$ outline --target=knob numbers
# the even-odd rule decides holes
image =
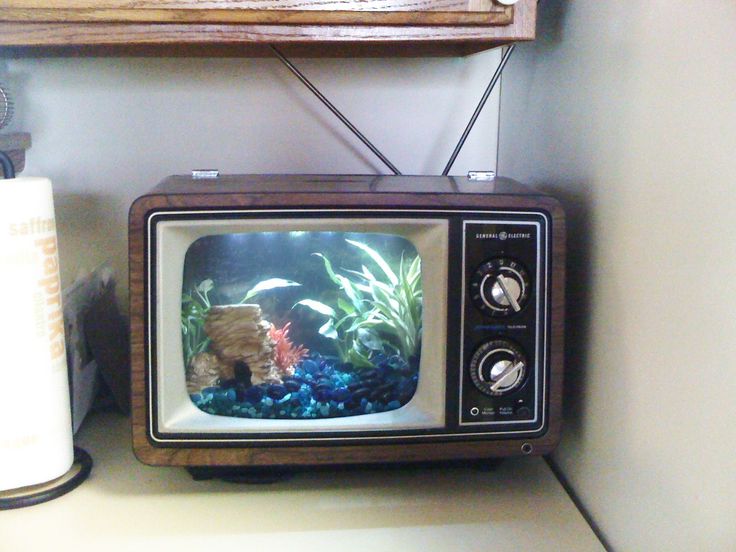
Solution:
[[[496,317],[510,316],[521,311],[527,303],[531,286],[528,273],[522,265],[512,259],[501,257],[487,260],[476,270],[471,279],[470,286],[470,292],[474,305],[487,316]]]
[[[498,396],[505,395],[519,388],[524,382],[527,371],[527,359],[519,347],[507,340],[493,340],[485,343],[478,348],[471,358],[469,366],[471,379],[474,385],[483,393],[490,396]]]

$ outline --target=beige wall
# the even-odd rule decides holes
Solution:
[[[123,290],[127,285],[127,210],[131,201],[170,174],[183,174],[194,168],[216,168],[228,173],[388,173],[388,169],[361,144],[275,59],[152,59],[106,58],[0,60],[0,82],[4,75],[14,86],[18,100],[15,128],[32,132],[33,142],[25,175],[46,175],[54,181],[63,281],[67,286],[80,269],[89,269],[110,258],[120,277]],[[404,174],[434,174],[441,172],[501,55],[493,51],[464,58],[427,59],[295,60],[299,67]],[[493,95],[453,169],[453,175],[479,169],[495,170],[498,122],[498,97]]]
[[[505,76],[502,97],[499,171],[546,187],[565,201],[571,217],[566,432],[555,458],[614,549],[623,551],[736,550],[736,4],[732,0],[685,2],[634,0],[626,2],[545,1],[541,5],[540,41],[521,47]]]

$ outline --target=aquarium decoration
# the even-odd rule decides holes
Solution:
[[[280,330],[271,324],[268,335],[273,344],[273,363],[279,375],[283,377],[294,375],[296,364],[310,351],[301,345],[295,346],[288,337],[289,329],[291,322],[287,322]]]
[[[211,341],[211,349],[222,362],[224,369],[221,375],[226,379],[234,378],[238,370],[248,370],[252,385],[268,382],[276,382],[280,381],[275,371],[272,355],[274,349],[273,342],[269,336],[270,324],[262,319],[262,311],[258,304],[239,304],[241,305],[212,306],[207,315],[204,328]]]
[[[302,256],[287,259],[293,275],[305,277],[310,283],[283,278],[270,278],[260,281],[248,289],[238,304],[217,304],[215,279],[206,278],[182,295],[182,339],[188,392],[193,403],[203,411],[216,415],[253,418],[307,419],[360,415],[394,410],[406,404],[416,392],[421,344],[422,306],[421,261],[410,241],[397,236],[378,235],[392,240],[387,256],[360,240],[344,238],[339,269],[335,269],[329,253],[304,251]],[[303,297],[286,305],[291,294],[284,289],[298,286]],[[291,331],[308,340],[310,345],[293,341]],[[293,233],[273,233],[283,241],[294,239]]]

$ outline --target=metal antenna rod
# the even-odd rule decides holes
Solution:
[[[275,46],[269,45],[271,49],[279,60],[326,106],[355,136],[359,139],[396,175],[401,175],[401,173],[370,141],[340,112],[291,62],[285,57],[281,53]]]
[[[475,123],[491,93],[495,87],[499,79],[510,56],[515,48],[515,44],[511,44],[506,50],[480,101],[453,152],[442,174],[443,176],[447,176]]]

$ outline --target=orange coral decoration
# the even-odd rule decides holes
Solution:
[[[273,352],[273,362],[278,371],[281,375],[290,376],[294,374],[295,366],[302,358],[308,354],[309,350],[300,345],[298,347],[294,345],[288,337],[289,329],[291,322],[287,322],[281,329],[277,329],[272,323],[268,333],[270,338],[274,343]]]

